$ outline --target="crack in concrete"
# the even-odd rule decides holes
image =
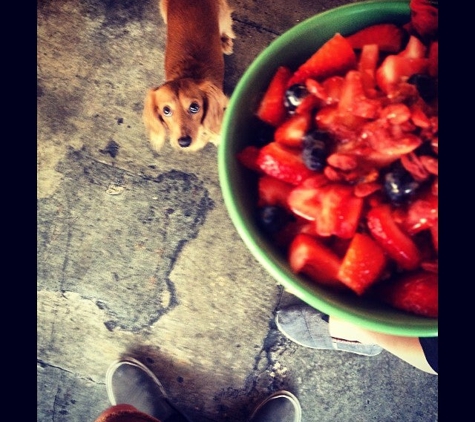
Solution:
[[[273,35],[278,36],[282,34],[280,33],[272,30],[252,21],[244,19],[240,19],[236,18],[233,17],[233,21],[238,22],[241,24],[245,25],[258,30],[261,31],[269,33]]]
[[[278,300],[272,316],[268,323],[269,329],[263,341],[262,347],[256,355],[254,363],[249,374],[245,379],[243,389],[227,388],[216,393],[213,398],[216,403],[216,409],[219,413],[221,418],[226,421],[228,420],[226,416],[231,410],[234,417],[239,413],[243,420],[249,417],[249,413],[253,408],[256,402],[261,399],[263,395],[267,396],[278,390],[288,388],[286,377],[287,367],[281,367],[277,357],[289,350],[286,340],[281,335],[277,329],[274,319],[276,313],[280,306],[284,290],[283,286],[278,286]],[[230,409],[221,402],[230,400],[237,401],[242,397],[246,399],[241,409]]]
[[[98,382],[90,377],[86,377],[80,376],[77,372],[73,372],[59,366],[54,365],[46,362],[43,360],[39,358],[37,358],[37,365],[41,366],[43,368],[52,368],[61,371],[62,373],[66,373],[72,375],[76,378],[90,382],[91,382],[98,385],[105,385],[105,383],[103,382]]]

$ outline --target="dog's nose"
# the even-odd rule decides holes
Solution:
[[[181,137],[178,140],[178,144],[182,147],[184,148],[189,147],[192,141],[192,138],[188,135]]]

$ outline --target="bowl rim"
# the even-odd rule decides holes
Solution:
[[[218,168],[220,185],[224,202],[230,217],[239,235],[251,253],[275,280],[288,291],[311,306],[323,312],[344,319],[371,330],[394,335],[400,335],[412,337],[438,337],[438,318],[427,318],[401,313],[400,316],[412,322],[402,326],[400,320],[393,321],[390,317],[377,320],[367,312],[344,305],[333,300],[315,295],[315,290],[319,290],[318,286],[309,286],[301,276],[293,274],[289,269],[282,265],[276,253],[269,246],[266,241],[247,229],[245,210],[235,200],[233,192],[236,181],[229,172],[230,164],[236,165],[237,159],[229,141],[230,133],[234,123],[234,110],[239,109],[239,100],[245,92],[250,80],[256,75],[257,70],[268,62],[270,57],[283,48],[292,39],[300,34],[316,27],[324,25],[327,19],[336,19],[344,14],[362,13],[375,8],[382,13],[407,14],[408,19],[410,11],[408,0],[369,0],[333,8],[308,18],[286,31],[269,44],[264,50],[259,53],[246,70],[238,82],[232,94],[224,117],[222,129],[222,141],[218,148]]]

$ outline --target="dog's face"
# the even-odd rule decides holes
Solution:
[[[196,151],[202,148],[209,142],[216,143],[216,138],[220,131],[221,123],[224,111],[227,104],[227,98],[219,88],[207,81],[198,83],[188,77],[168,82],[148,92],[145,102],[144,120],[153,148],[158,151],[163,145],[167,136],[169,137],[172,147],[189,151]]]

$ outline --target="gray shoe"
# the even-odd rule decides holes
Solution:
[[[289,339],[298,344],[306,347],[323,350],[338,350],[366,356],[374,356],[379,354],[383,349],[377,345],[362,344],[360,342],[334,338],[329,335],[328,316],[307,305],[295,305],[278,311],[275,319],[277,327],[281,333]]]
[[[249,422],[301,422],[302,418],[302,415],[300,403],[296,396],[289,392],[283,390],[274,393],[262,402],[258,406],[253,413]]]
[[[108,369],[106,375],[106,388],[111,405],[122,404],[130,404],[140,411],[156,418],[164,422],[192,422],[175,408],[169,401],[166,393],[162,385],[153,373],[139,361],[133,358],[126,358],[112,363]]]

